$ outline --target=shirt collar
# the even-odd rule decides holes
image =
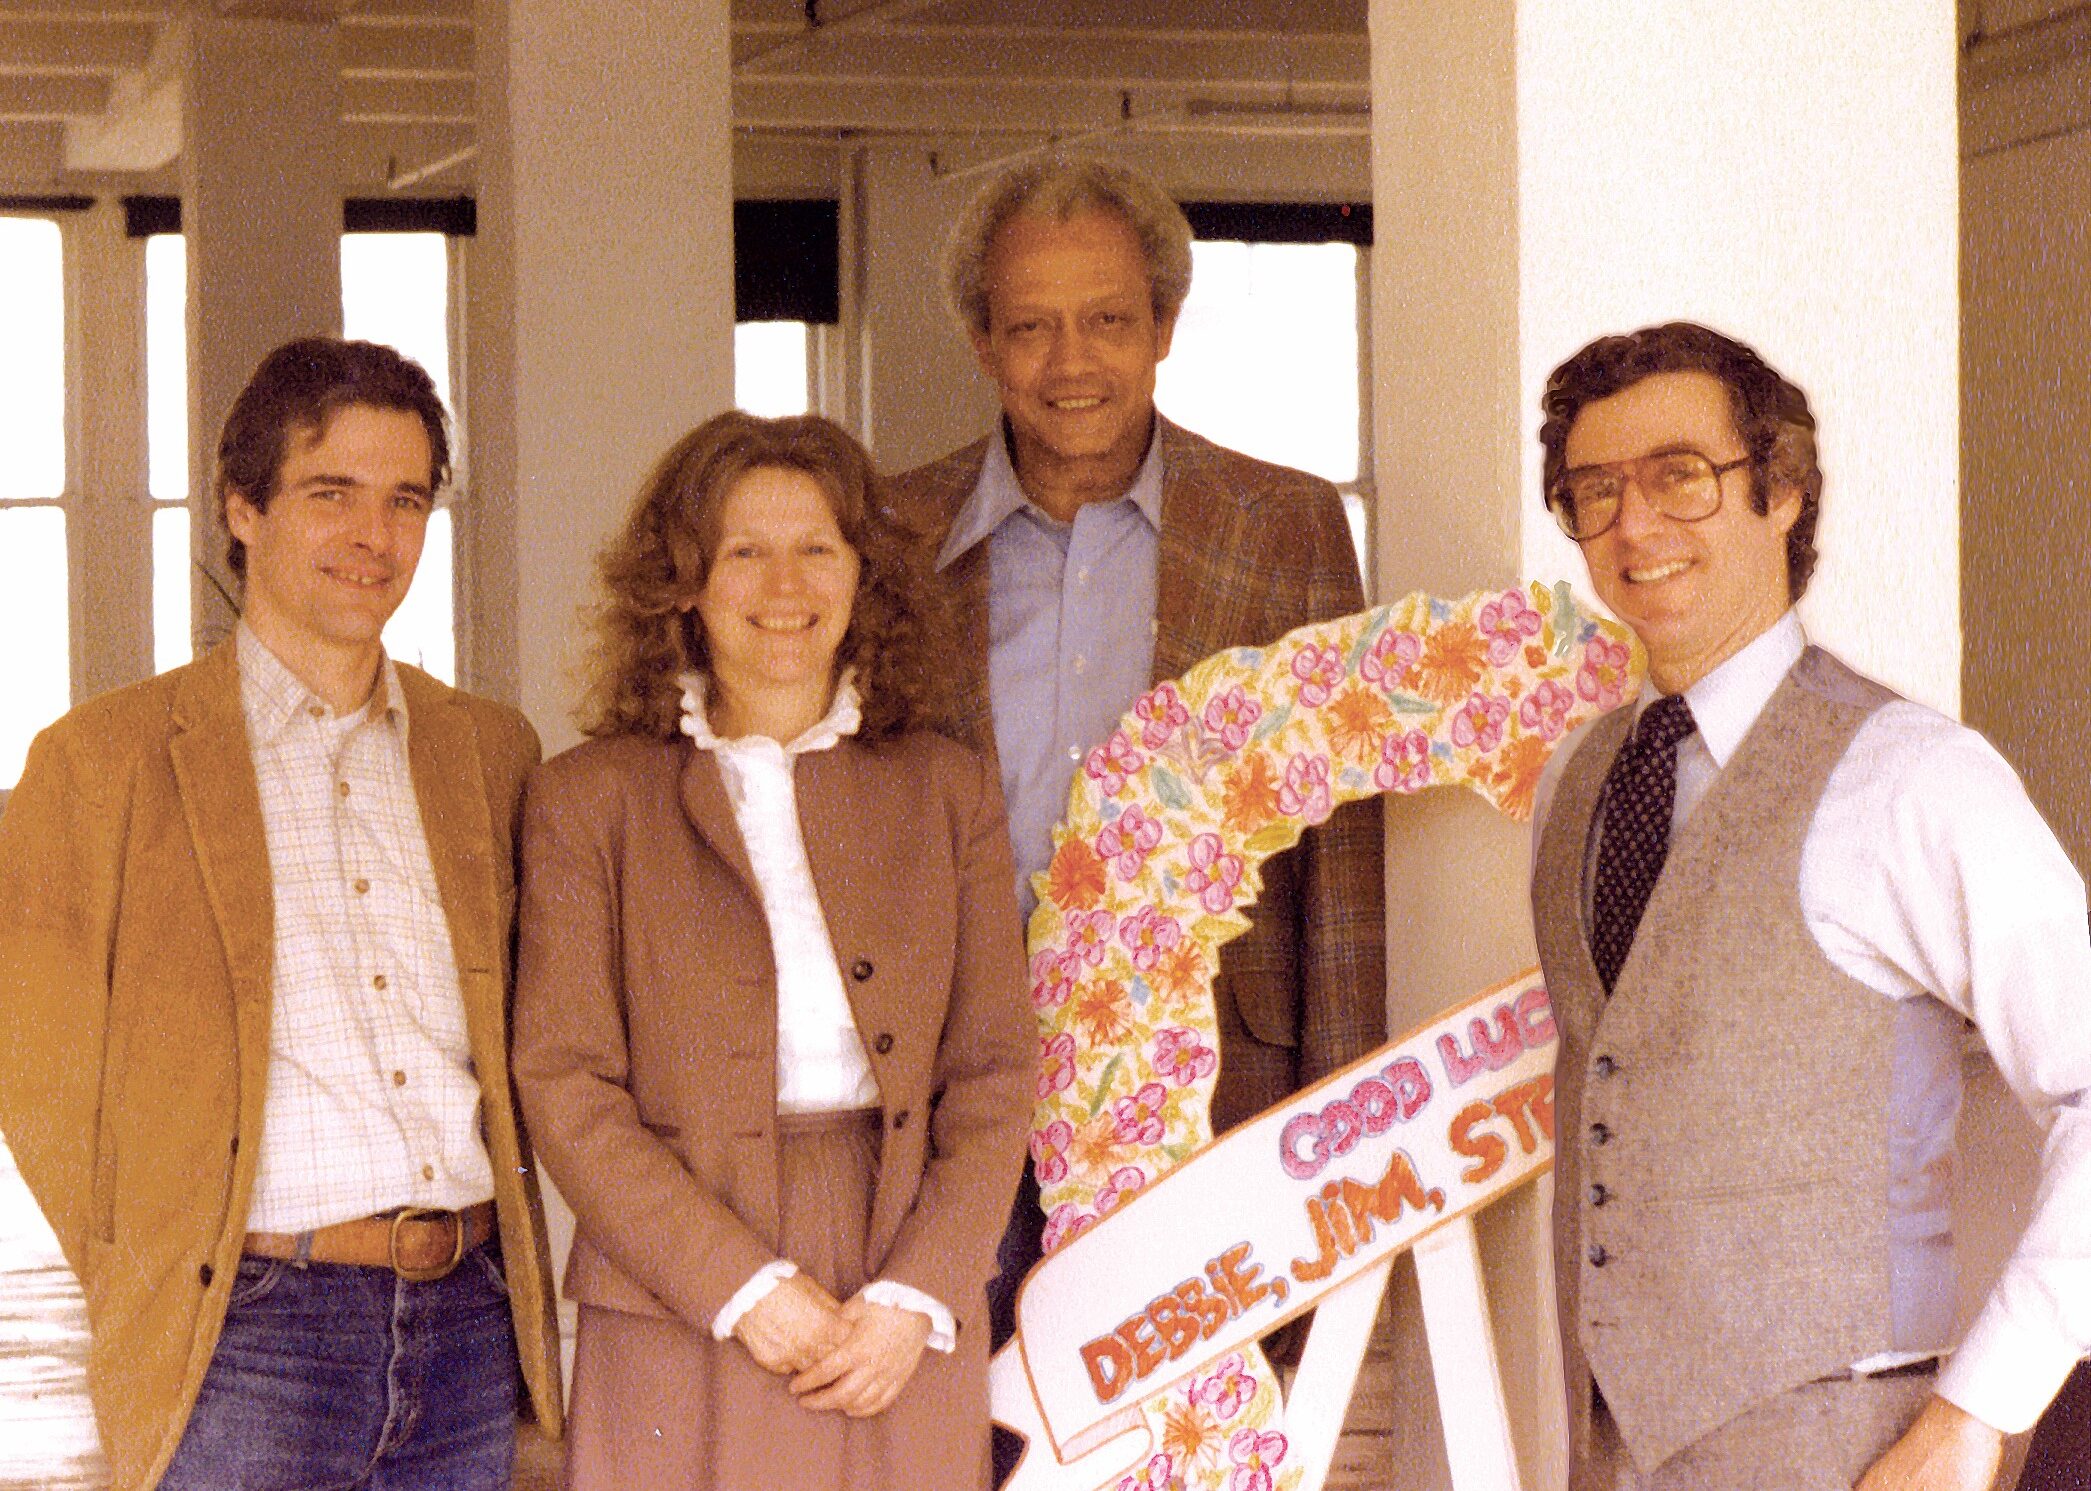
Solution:
[[[838,679],[831,705],[825,716],[790,742],[778,748],[785,757],[829,749],[846,736],[854,735],[861,724],[861,699],[854,682],[854,669],[845,667]],[[777,744],[761,736],[747,736],[728,739],[717,736],[709,725],[706,704],[709,681],[704,674],[693,671],[680,674],[677,679],[683,690],[682,733],[690,737],[700,749],[732,751],[760,750]]]
[[[1797,613],[1790,608],[1775,624],[1684,691],[1700,738],[1718,767],[1724,767],[1803,652],[1807,641]],[[1651,685],[1637,702],[1637,714],[1662,695]]]
[[[388,655],[380,654],[378,682],[371,703],[349,716],[340,716],[277,657],[243,619],[236,627],[236,653],[239,666],[243,710],[258,740],[273,740],[300,714],[319,708],[323,720],[385,718],[405,734],[408,719],[405,698],[394,663]]]
[[[1009,449],[1007,421],[1000,421],[989,440],[980,475],[955,519],[935,563],[940,572],[1001,527],[1004,522],[1028,506],[1043,519],[1044,515],[1026,496],[1017,477]],[[1163,468],[1159,419],[1157,415],[1144,458],[1125,496],[1157,532],[1160,528]]]

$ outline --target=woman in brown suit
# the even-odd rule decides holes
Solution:
[[[902,543],[883,523],[871,463],[847,433],[816,417],[770,421],[736,413],[713,418],[666,453],[600,565],[606,592],[583,723],[592,739],[541,767],[527,798],[515,1030],[515,1075],[537,1154],[579,1220],[564,1287],[580,1307],[567,1459],[573,1491],[960,1488],[985,1484],[987,1334],[982,1296],[1023,1155],[1035,1064],[1000,792],[980,758],[923,728],[933,666]]]

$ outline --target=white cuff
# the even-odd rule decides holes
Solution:
[[[2079,1348],[2055,1329],[2029,1329],[1992,1299],[1977,1317],[1960,1346],[1943,1365],[1935,1394],[2005,1434],[2022,1433],[2034,1424],[2079,1360]]]
[[[862,1291],[863,1297],[873,1303],[893,1308],[907,1309],[926,1316],[932,1324],[931,1334],[926,1344],[931,1349],[948,1354],[956,1348],[956,1322],[948,1308],[932,1296],[896,1281],[881,1279],[868,1284]]]
[[[729,1299],[712,1321],[711,1332],[716,1340],[727,1341],[745,1314],[764,1298],[785,1279],[795,1276],[799,1272],[798,1265],[788,1260],[775,1260],[759,1269]]]

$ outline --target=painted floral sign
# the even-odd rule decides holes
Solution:
[[[1225,651],[1144,695],[1079,773],[1029,931],[1030,973],[1042,1038],[1031,1154],[1047,1214],[1046,1251],[1052,1255],[1211,1141],[1210,1106],[1219,1058],[1213,987],[1220,946],[1247,928],[1264,861],[1349,800],[1458,784],[1473,788],[1513,818],[1528,818],[1545,761],[1570,729],[1628,697],[1638,681],[1626,633],[1578,608],[1565,584],[1441,599],[1419,594],[1366,613],[1297,630],[1267,647]],[[1113,1491],[1290,1491],[1281,1408],[1272,1371],[1252,1345],[1141,1404],[1157,1450]],[[1239,1302],[1218,1259],[1212,1295]]]

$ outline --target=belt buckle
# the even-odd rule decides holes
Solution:
[[[398,1279],[411,1283],[432,1282],[444,1278],[458,1266],[464,1254],[465,1222],[460,1212],[437,1208],[403,1207],[391,1215],[388,1239],[388,1263]],[[398,1256],[401,1223],[411,1220],[432,1220],[446,1217],[454,1229],[453,1253],[447,1261],[428,1268],[415,1268],[403,1265]]]

